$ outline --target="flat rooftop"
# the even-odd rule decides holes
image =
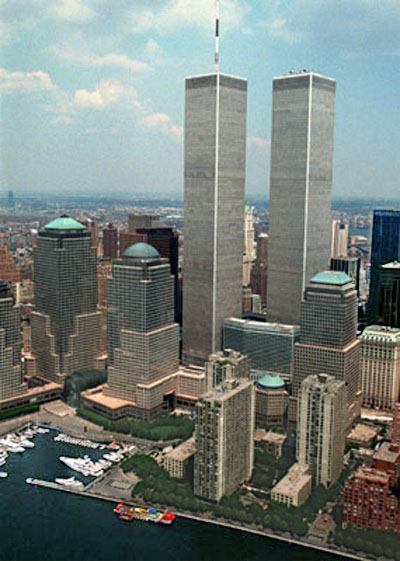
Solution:
[[[397,463],[400,459],[400,447],[392,443],[388,442],[384,442],[377,451],[373,455],[374,460],[379,460],[384,461],[390,463]]]
[[[353,428],[346,438],[349,440],[356,441],[367,445],[369,443],[379,434],[380,427],[373,427],[369,425],[358,423]]]
[[[181,444],[172,450],[172,451],[165,455],[165,458],[183,461],[187,459],[193,455],[196,451],[195,443],[195,439],[196,438],[192,437]]]
[[[248,379],[242,378],[237,378],[233,379],[228,379],[220,384],[215,388],[211,390],[199,397],[200,402],[217,400],[215,401],[224,401],[228,399],[246,387],[253,386],[253,382]]]
[[[254,440],[258,442],[265,442],[270,443],[283,444],[287,438],[285,434],[282,434],[271,431],[266,431],[263,429],[256,429],[254,432]]]
[[[271,491],[271,493],[276,493],[289,496],[292,496],[300,491],[313,477],[308,473],[308,467],[296,463],[291,467],[286,475],[275,485]]]

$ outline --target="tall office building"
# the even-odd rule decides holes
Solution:
[[[361,345],[361,377],[363,396],[363,404],[378,408],[392,410],[397,402],[400,400],[400,328],[392,328],[384,326],[370,326],[365,329],[360,337]]]
[[[381,288],[379,297],[378,312],[379,321],[386,326],[400,328],[400,261],[395,261],[381,266]]]
[[[273,101],[270,184],[270,219],[268,267],[267,314],[269,320],[295,325],[300,323],[300,303],[307,285],[313,275],[329,267],[330,247],[332,167],[335,88],[335,80],[309,72],[275,78],[273,82]]]
[[[335,271],[341,271],[345,272],[348,276],[352,278],[355,283],[356,289],[359,296],[360,289],[360,284],[361,262],[361,258],[353,257],[345,257],[343,258],[331,258],[330,263],[330,270]]]
[[[249,357],[251,361],[251,368],[255,370],[266,372],[273,372],[291,375],[293,370],[293,361],[295,344],[299,339],[300,330],[298,326],[294,326],[258,321],[254,321],[235,318],[229,318],[224,321],[223,339],[224,341],[224,348],[233,349]]]
[[[22,394],[27,391],[27,387],[24,383],[21,367],[21,350],[22,344],[20,314],[19,308],[15,304],[14,296],[8,286],[4,281],[0,280],[0,400],[11,398]]]
[[[263,232],[259,234],[257,241],[256,258],[251,273],[251,288],[253,293],[259,295],[261,299],[261,306],[264,312],[266,308],[267,286],[268,264],[268,235]]]
[[[13,209],[15,206],[14,192],[11,190],[9,190],[7,196],[7,206],[9,209]]]
[[[244,212],[244,239],[243,262],[243,286],[250,286],[251,277],[251,273],[253,265],[255,259],[254,236],[254,208],[246,204]]]
[[[349,232],[349,225],[344,223],[339,220],[332,220],[331,239],[331,259],[343,258],[347,257],[348,240]]]
[[[347,427],[360,415],[361,397],[360,359],[360,342],[357,338],[357,293],[349,276],[343,272],[325,271],[314,276],[306,290],[301,306],[300,335],[300,341],[295,344],[294,357],[294,368],[292,390],[293,394],[290,400],[289,413],[289,421],[296,422],[296,403],[303,380],[310,375],[324,373],[332,375],[346,382],[347,394]]]
[[[97,276],[96,249],[92,244],[91,233],[81,224],[68,216],[64,215],[43,227],[39,232],[37,238],[37,245],[34,249],[34,285],[35,311],[31,314],[32,354],[36,360],[38,374],[61,384],[66,376],[78,370],[90,370],[100,367],[102,318],[101,314],[97,309]]]
[[[345,442],[346,410],[346,390],[344,381],[325,374],[310,375],[302,381],[299,397],[297,432],[297,460],[300,465],[308,466],[316,485],[330,486],[337,481],[343,468],[343,462]]]
[[[254,389],[252,381],[240,378],[227,380],[209,392],[200,397],[196,405],[195,428],[195,439],[196,451],[194,471],[194,490],[195,494],[205,499],[219,501],[223,495],[229,495],[236,491],[238,485],[250,479],[253,467],[254,451],[254,418],[255,410]]]
[[[379,318],[379,302],[381,289],[382,275],[382,265],[395,261],[400,261],[400,210],[374,210],[371,255],[371,272],[370,291],[368,303],[369,323],[376,323]]]
[[[154,382],[177,371],[179,367],[179,327],[174,321],[174,281],[167,259],[162,259],[156,249],[146,243],[139,243],[128,248],[120,260],[114,261],[112,267],[112,278],[108,280],[107,295],[108,385],[105,389],[105,395],[132,402],[137,405],[137,416],[150,417],[160,410],[163,396],[156,395],[147,403],[141,403],[141,390],[138,386]]]
[[[210,354],[221,349],[223,319],[232,316],[241,317],[242,295],[242,259],[244,239],[243,219],[245,172],[247,80],[218,73],[186,78],[185,138],[184,211],[183,335],[183,359],[185,363],[203,364]]]
[[[103,229],[103,257],[106,258],[113,259],[117,258],[118,254],[118,229],[111,222],[107,227]]]

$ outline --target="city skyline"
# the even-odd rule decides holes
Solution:
[[[183,183],[183,154],[182,137],[185,76],[213,70],[213,0],[202,0],[202,11],[195,2],[171,0],[146,7],[138,3],[121,2],[109,12],[110,3],[91,0],[52,3],[44,0],[39,5],[27,1],[22,8],[11,4],[4,11],[4,67],[0,72],[1,86],[4,92],[2,153],[5,172],[0,189],[18,192],[30,190],[130,192],[181,192]],[[356,1],[351,10],[330,0],[321,7],[304,0],[287,3],[245,2],[228,0],[221,5],[221,71],[248,77],[249,84],[247,193],[268,196],[271,89],[272,78],[303,67],[335,77],[338,83],[334,157],[333,194],[340,197],[351,189],[356,196],[374,194],[378,181],[381,196],[396,196],[398,174],[395,153],[399,135],[394,117],[397,87],[395,31],[400,25],[394,1],[387,0],[378,7]]]

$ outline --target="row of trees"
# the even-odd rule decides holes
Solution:
[[[292,462],[288,458],[282,457],[278,458],[269,453],[256,449],[254,459],[254,468],[251,482],[257,487],[268,490],[272,488],[275,482],[282,478],[287,472]]]
[[[382,556],[396,561],[400,561],[400,538],[397,534],[367,529],[358,529],[350,527],[343,530],[337,528],[335,535],[335,541],[336,545],[345,547],[352,550],[363,553],[376,555],[377,557]]]
[[[99,414],[86,409],[79,408],[76,413],[81,417],[101,426],[106,430],[123,434],[129,434],[135,437],[156,441],[162,441],[178,439],[186,440],[192,435],[194,428],[194,421],[190,420],[186,415],[174,415],[162,414],[152,421],[139,421],[128,418],[123,420],[113,421]]]
[[[35,404],[31,405],[29,405],[12,410],[3,412],[0,413],[0,420],[4,420],[5,419],[27,414],[33,413],[39,410],[41,405]]]

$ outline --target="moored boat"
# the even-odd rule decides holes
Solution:
[[[129,521],[137,520],[145,522],[159,523],[167,525],[172,524],[176,517],[176,515],[166,510],[162,512],[150,507],[151,508],[135,507],[122,504],[124,503],[120,503],[114,508],[113,512],[117,515],[120,520]]]

